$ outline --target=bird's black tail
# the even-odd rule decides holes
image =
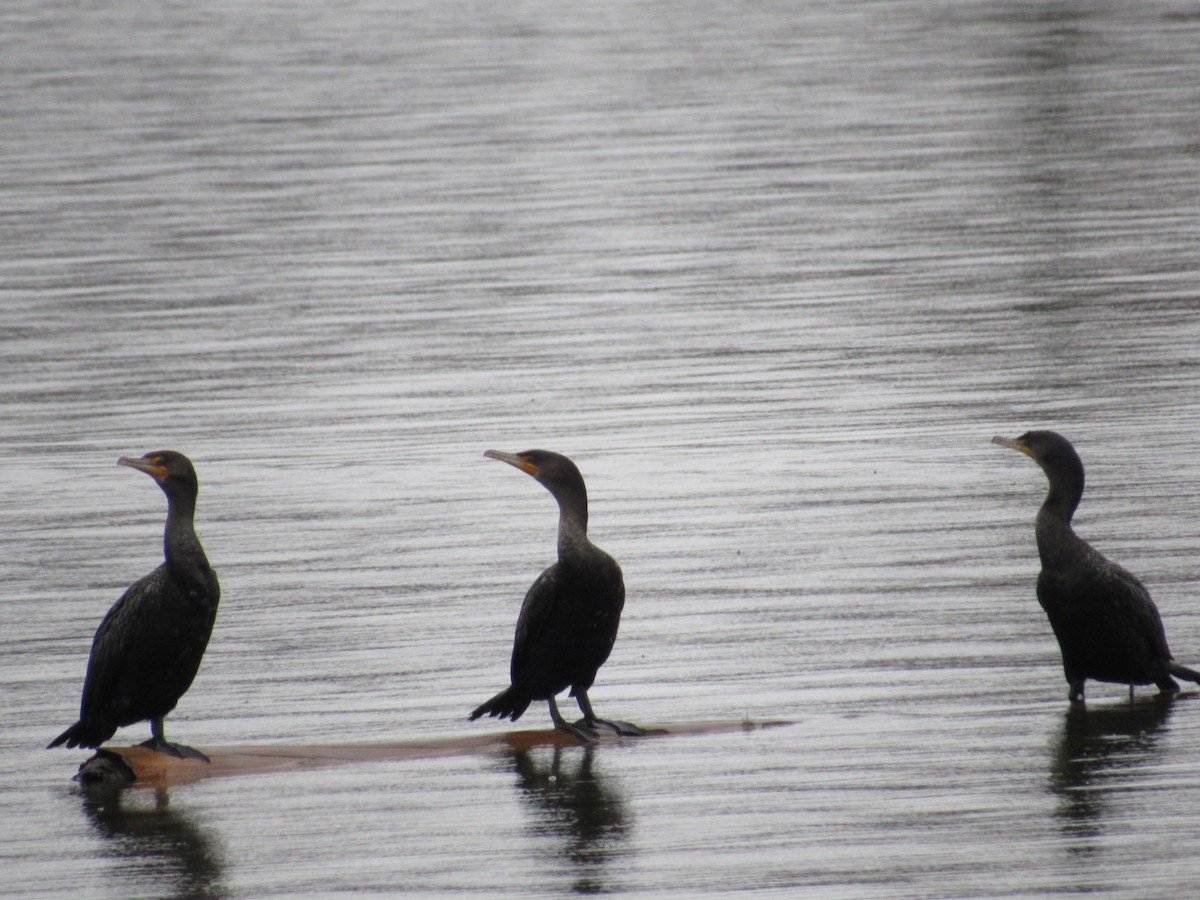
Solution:
[[[50,749],[59,746],[65,743],[68,748],[82,747],[87,748],[95,748],[112,736],[114,729],[105,734],[103,729],[99,729],[80,720],[54,739],[46,748]]]
[[[525,712],[532,699],[514,686],[510,686],[474,710],[468,718],[472,721],[479,718],[485,714],[492,717],[506,718],[515,721]]]
[[[1171,675],[1200,684],[1200,672],[1191,669],[1171,661],[1169,669]]]

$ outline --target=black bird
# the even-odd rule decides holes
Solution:
[[[205,755],[187,746],[166,742],[162,723],[194,680],[213,627],[219,600],[219,585],[194,529],[193,520],[199,482],[189,458],[175,451],[158,451],[136,459],[121,456],[117,464],[139,469],[153,477],[167,496],[168,506],[164,541],[166,562],[128,588],[105,616],[94,637],[82,694],[80,719],[47,746],[96,747],[112,737],[117,728],[150,719],[153,737],[141,745],[178,757],[208,761]]]
[[[1108,560],[1074,532],[1070,523],[1084,491],[1084,466],[1068,439],[1052,431],[1030,431],[1013,440],[995,436],[992,443],[1018,450],[1036,461],[1049,479],[1049,491],[1036,517],[1036,536],[1042,567],[1037,583],[1037,595],[1059,642],[1071,701],[1083,701],[1085,679],[1128,684],[1131,701],[1135,685],[1155,684],[1164,693],[1180,690],[1172,675],[1200,684],[1200,673],[1172,661],[1159,612],[1142,582],[1120,566]]]
[[[621,569],[613,558],[590,542],[587,536],[588,514],[586,488],[577,466],[565,456],[540,449],[513,454],[490,450],[484,456],[505,462],[532,476],[552,493],[559,506],[558,561],[540,574],[526,594],[517,622],[510,672],[511,686],[474,710],[469,717],[472,721],[485,714],[517,721],[533,700],[546,700],[555,726],[588,741],[598,736],[594,726],[603,726],[623,735],[640,735],[646,732],[631,723],[601,720],[594,714],[587,694],[601,665],[606,661],[615,642],[625,595]],[[567,723],[559,712],[554,696],[569,687],[584,717],[575,723]]]

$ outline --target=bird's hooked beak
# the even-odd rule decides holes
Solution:
[[[130,467],[146,473],[160,483],[167,476],[167,468],[161,457],[153,454],[149,454],[140,458],[125,457],[123,456],[118,459],[118,465]]]
[[[487,450],[484,454],[485,457],[495,459],[509,464],[534,477],[538,475],[538,468],[525,457],[518,454],[507,453],[502,451],[492,450]]]
[[[1035,458],[1029,447],[1020,439],[1010,439],[999,436],[994,436],[992,440],[993,444],[1016,450],[1032,458]]]

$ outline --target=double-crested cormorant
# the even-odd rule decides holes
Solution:
[[[513,454],[490,450],[484,456],[505,462],[532,476],[552,493],[559,506],[558,561],[540,574],[526,594],[517,623],[510,669],[511,686],[474,710],[469,717],[472,721],[485,714],[517,721],[533,700],[546,700],[555,726],[588,741],[598,736],[594,726],[605,726],[623,735],[642,735],[645,731],[629,723],[601,720],[594,715],[587,692],[614,645],[624,600],[622,571],[614,559],[587,540],[587,490],[577,466],[565,456],[540,449]],[[569,687],[584,716],[573,724],[562,719],[554,696]]]
[[[1070,441],[1053,431],[1030,431],[1013,440],[995,436],[992,443],[1018,450],[1036,461],[1048,477],[1049,491],[1036,519],[1036,536],[1042,567],[1037,583],[1037,595],[1059,642],[1071,701],[1083,701],[1085,679],[1127,684],[1132,698],[1135,685],[1156,684],[1161,691],[1179,691],[1173,676],[1200,683],[1200,673],[1172,661],[1160,615],[1145,586],[1127,570],[1105,558],[1072,530],[1071,521],[1084,491],[1084,466]]]
[[[214,625],[219,599],[219,585],[194,529],[193,519],[198,489],[197,477],[189,458],[175,451],[158,451],[137,459],[122,457],[117,463],[148,473],[159,484],[169,500],[164,541],[166,562],[131,586],[106,614],[94,637],[82,694],[80,719],[48,745],[95,748],[113,736],[117,728],[150,719],[153,737],[141,745],[176,756],[208,760],[200,751],[165,741],[162,721],[193,682]]]

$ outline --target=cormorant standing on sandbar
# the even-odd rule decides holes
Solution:
[[[565,456],[542,449],[513,454],[490,450],[484,456],[505,462],[528,474],[549,490],[559,504],[558,561],[540,574],[526,594],[517,623],[510,668],[511,686],[474,710],[469,717],[472,721],[486,714],[517,721],[533,700],[546,700],[555,726],[588,741],[598,736],[594,726],[605,726],[622,735],[640,735],[646,732],[629,723],[597,719],[587,694],[601,665],[606,661],[615,642],[624,601],[623,576],[615,560],[587,539],[587,490],[577,466]],[[557,707],[555,695],[569,687],[584,716],[574,724],[564,721]]]
[[[168,508],[164,537],[165,563],[129,587],[103,619],[94,637],[82,695],[80,719],[47,746],[96,747],[112,737],[117,728],[150,719],[153,737],[141,745],[176,756],[209,761],[205,755],[185,745],[170,744],[164,737],[163,722],[194,680],[213,627],[219,600],[219,585],[194,529],[193,520],[198,490],[197,476],[190,460],[176,451],[158,451],[136,459],[122,456],[117,463],[137,469],[152,476],[167,496]]]
[[[1023,452],[1040,465],[1049,480],[1049,491],[1036,517],[1036,536],[1042,567],[1037,583],[1037,595],[1059,642],[1071,701],[1083,701],[1085,679],[1128,684],[1131,701],[1135,685],[1155,684],[1164,693],[1180,690],[1172,675],[1200,684],[1200,673],[1173,662],[1159,613],[1143,583],[1119,565],[1108,560],[1074,532],[1070,523],[1084,491],[1084,467],[1075,449],[1065,437],[1052,431],[1030,431],[1013,440],[995,436],[993,443]]]

